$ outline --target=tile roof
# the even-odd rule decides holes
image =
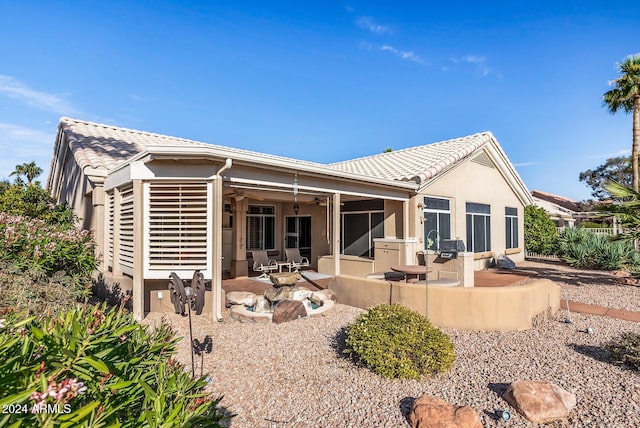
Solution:
[[[538,190],[532,190],[531,195],[536,198],[550,202],[554,204],[572,211],[579,211],[579,203],[572,199],[562,196]]]
[[[333,170],[337,174],[359,176],[393,181],[414,182],[420,185],[447,170],[461,160],[470,157],[484,146],[495,139],[489,131],[468,136],[376,155],[330,164],[324,164],[216,145],[180,138],[63,117],[59,124],[59,132],[63,133],[76,161],[81,168],[89,167],[99,170],[110,171],[138,154],[154,147],[162,146],[179,149],[183,147],[192,149],[199,148],[205,153],[224,153],[224,157],[234,154],[258,163],[270,163],[283,162],[292,167],[322,169],[328,172]]]
[[[158,146],[200,148],[206,151],[229,151],[229,147],[221,146],[185,139],[124,128],[63,117],[60,119],[59,130],[66,136],[66,140],[80,168],[89,167],[97,169],[111,170],[152,146]],[[284,161],[292,165],[326,167],[321,164],[296,159],[233,148],[233,152],[254,158],[258,162],[262,160],[275,160]]]
[[[330,168],[339,171],[355,173],[375,177],[421,183],[433,178],[458,162],[476,152],[494,138],[489,131],[459,138],[409,148],[331,164],[327,165]]]

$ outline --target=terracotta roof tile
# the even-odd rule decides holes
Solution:
[[[327,166],[335,170],[355,173],[382,178],[406,181],[412,180],[421,183],[433,178],[459,161],[476,152],[493,138],[492,133],[485,132],[463,137],[409,148],[331,164]]]
[[[422,183],[433,178],[459,161],[476,152],[493,138],[491,133],[485,132],[468,136],[376,155],[326,165],[322,164],[240,149],[231,149],[236,153],[249,155],[258,162],[262,159],[285,161],[294,167],[300,165],[320,167],[342,172],[386,179]],[[89,167],[97,169],[110,170],[145,150],[150,146],[200,147],[209,151],[223,150],[228,152],[230,148],[185,139],[63,117],[60,121],[59,128],[64,134],[74,156],[80,167]]]
[[[64,134],[74,156],[77,162],[81,168],[88,167],[99,169],[110,170],[145,150],[150,146],[193,147],[201,147],[209,151],[218,149],[228,151],[229,147],[221,146],[174,137],[140,131],[108,125],[84,121],[63,117],[60,121],[59,128]],[[234,148],[232,151],[254,157],[258,161],[262,159],[268,159],[286,161],[292,165],[325,166],[317,163]]]

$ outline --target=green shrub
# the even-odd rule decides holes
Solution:
[[[625,332],[619,337],[610,341],[606,345],[607,350],[610,352],[610,356],[613,361],[620,364],[624,364],[636,370],[640,370],[640,333]]]
[[[15,184],[4,189],[0,194],[0,212],[11,214],[18,216],[41,219],[49,224],[63,224],[69,226],[73,225],[77,219],[70,208],[65,204],[55,204],[55,200],[46,190],[35,184],[28,185],[22,184]]]
[[[60,271],[49,276],[45,272],[35,269],[27,269],[23,271],[14,264],[7,264],[0,261],[0,311],[3,306],[13,308],[19,311],[25,311],[31,314],[58,313],[74,308],[78,303],[86,300],[89,296],[90,286],[78,283],[76,279]]]
[[[350,355],[357,363],[365,365],[380,375],[391,378],[408,378],[419,379],[424,375],[446,371],[453,365],[455,358],[455,348],[449,337],[431,324],[427,318],[414,311],[397,304],[391,305],[382,304],[373,307],[358,317],[347,329],[346,347],[344,352]]]
[[[34,269],[50,275],[58,271],[64,271],[78,278],[78,282],[87,282],[97,265],[93,239],[88,231],[78,229],[73,226],[65,224],[50,224],[41,219],[18,216],[0,212],[0,261],[14,264],[24,271]]]
[[[107,310],[105,306],[95,307],[87,306],[69,311],[52,318],[28,318],[16,312],[0,314],[0,407],[11,405],[11,412],[0,414],[0,426],[25,427],[86,427],[90,426],[161,427],[201,426],[218,427],[220,422],[226,419],[217,408],[220,398],[212,400],[203,390],[206,384],[205,378],[194,379],[172,357],[175,353],[177,340],[170,328],[163,324],[153,331],[133,321],[130,315],[120,311]]]
[[[639,265],[640,257],[633,247],[633,243],[626,241],[612,241],[608,235],[596,234],[586,229],[568,228],[563,231],[558,241],[558,254],[568,265],[578,268],[596,269],[605,270],[617,270],[625,268],[635,270]]]
[[[525,247],[527,251],[547,255],[554,254],[558,238],[558,233],[555,225],[544,209],[529,204],[524,211],[524,229]]]

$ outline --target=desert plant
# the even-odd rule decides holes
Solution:
[[[614,240],[608,236],[595,234],[587,229],[568,228],[563,231],[558,241],[558,254],[566,263],[573,267],[582,268],[606,270],[616,270],[624,268],[631,270],[637,270],[639,257],[632,244],[628,241]]]
[[[542,208],[530,205],[524,209],[524,227],[525,247],[527,251],[547,255],[554,254],[558,238],[558,232],[553,222],[547,213]]]
[[[0,426],[79,427],[96,426],[147,427],[217,426],[224,418],[217,407],[220,399],[213,399],[203,392],[206,382],[204,378],[194,379],[172,357],[175,353],[177,340],[169,327],[163,324],[153,330],[134,322],[130,315],[121,311],[107,310],[105,306],[87,306],[62,313],[56,317],[28,317],[18,312],[0,313],[0,386],[0,407],[11,410],[0,415]]]
[[[426,317],[403,306],[382,304],[372,307],[347,327],[347,333],[345,353],[349,355],[358,363],[368,367],[382,376],[393,378],[410,378],[419,379],[424,375],[446,371],[453,365],[455,358],[455,348],[449,337],[431,324]]]
[[[605,347],[610,353],[610,357],[615,363],[624,364],[635,370],[640,370],[640,334],[630,332],[626,332],[617,338],[613,339],[607,343]]]

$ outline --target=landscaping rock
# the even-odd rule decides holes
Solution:
[[[257,313],[265,313],[270,312],[271,308],[271,304],[267,299],[262,296],[258,296],[257,295],[256,300],[254,307],[254,312]]]
[[[303,318],[307,317],[307,312],[305,308],[303,303],[300,301],[286,299],[280,301],[276,306],[273,313],[272,321],[276,324],[278,324]]]
[[[276,302],[288,298],[288,294],[290,289],[291,288],[287,286],[277,288],[271,288],[264,291],[264,297],[271,302]]]
[[[254,293],[241,291],[232,291],[226,293],[226,301],[225,305],[228,307],[232,305],[238,305],[253,306],[256,300],[256,296]]]
[[[305,299],[309,299],[313,293],[312,291],[307,288],[303,286],[295,286],[290,289],[288,294],[288,298],[294,300],[299,300],[301,301]]]
[[[409,416],[409,420],[412,428],[483,428],[479,414],[474,409],[468,406],[458,406],[447,402],[434,396],[425,395],[415,400],[412,406]]]
[[[332,291],[328,289],[324,289],[319,291],[313,292],[310,298],[311,301],[317,304],[323,304],[321,303],[327,300],[331,300],[336,301],[336,297]]]
[[[540,423],[544,423],[567,417],[570,412],[577,403],[576,395],[548,381],[543,380],[539,381],[519,381],[512,383],[503,396],[506,401],[520,413],[531,422]]]
[[[300,274],[295,272],[291,273],[278,273],[270,274],[270,280],[274,285],[274,287],[289,286],[293,286],[302,278]]]

